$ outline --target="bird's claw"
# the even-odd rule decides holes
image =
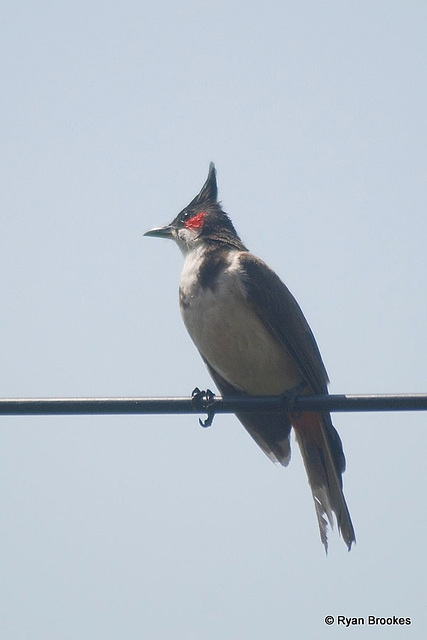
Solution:
[[[287,391],[283,393],[281,397],[282,397],[286,404],[287,408],[291,414],[295,417],[300,416],[301,412],[296,406],[296,402],[299,397],[307,393],[307,385],[303,381],[303,383],[294,388]]]
[[[206,411],[208,417],[204,420],[199,419],[199,425],[205,428],[212,425],[215,414],[215,412],[213,408],[215,395],[212,391],[208,389],[206,391],[200,390],[197,386],[192,393],[192,400],[195,410],[201,410]]]

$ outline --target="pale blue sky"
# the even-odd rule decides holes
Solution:
[[[146,229],[169,222],[202,187],[211,160],[216,162],[220,196],[245,243],[278,272],[299,301],[317,337],[335,393],[426,392],[427,312],[426,289],[427,5],[423,2],[356,1],[174,2],[23,2],[4,1],[0,10],[2,230],[0,239],[1,343],[1,396],[115,396],[188,395],[194,387],[214,386],[181,322],[176,294],[183,257],[172,243],[141,237]],[[358,539],[350,555],[337,533],[331,533],[327,559],[320,542],[312,500],[297,447],[288,470],[272,466],[233,416],[217,416],[213,428],[204,431],[192,416],[39,417],[1,418],[1,637],[13,640],[165,639],[210,640],[358,637],[366,631],[325,626],[325,615],[412,617],[410,628],[375,628],[374,637],[422,638],[426,628],[426,414],[336,414],[333,420],[343,439],[348,466],[343,482]]]

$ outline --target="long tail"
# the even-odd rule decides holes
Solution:
[[[298,416],[292,416],[291,420],[302,455],[314,501],[319,525],[321,539],[326,551],[328,547],[327,534],[328,523],[333,527],[333,511],[335,514],[338,528],[349,550],[355,541],[355,534],[350,515],[344,496],[342,488],[342,474],[345,469],[345,459],[340,438],[331,421],[329,414],[309,413],[304,413]]]

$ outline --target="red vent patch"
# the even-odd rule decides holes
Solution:
[[[189,221],[185,221],[185,224],[186,228],[193,230],[200,229],[202,228],[204,224],[204,220],[206,216],[206,212],[202,211],[188,220]]]

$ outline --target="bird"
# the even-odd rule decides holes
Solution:
[[[144,236],[173,239],[185,258],[179,286],[179,303],[184,324],[216,385],[224,397],[294,394],[327,394],[329,380],[316,340],[300,307],[288,288],[270,267],[246,248],[218,198],[216,166],[211,161],[207,178],[199,193],[168,225],[148,230]],[[272,461],[287,467],[291,457],[290,432],[293,427],[302,456],[313,498],[322,542],[327,554],[328,548],[328,529],[334,526],[334,513],[338,529],[349,551],[355,541],[355,533],[343,491],[342,478],[346,463],[341,440],[328,412],[292,412],[285,408],[282,412],[236,413],[237,417],[257,444]]]

